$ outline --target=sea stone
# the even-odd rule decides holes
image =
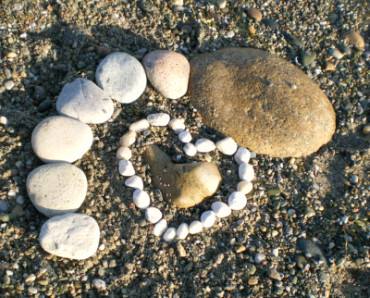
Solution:
[[[149,164],[152,173],[153,181],[156,187],[160,189],[167,200],[171,200],[174,207],[183,208],[189,208],[200,203],[206,198],[212,196],[216,191],[221,181],[221,175],[217,167],[214,163],[202,162],[183,164],[176,164],[172,163],[170,158],[161,150],[157,146],[151,145],[146,151],[146,158]]]
[[[71,259],[82,260],[93,256],[97,250],[99,243],[100,231],[97,222],[90,216],[82,214],[69,213],[63,215],[55,216],[46,221],[42,226],[39,236],[39,241],[43,249],[50,254]]]
[[[87,179],[83,171],[77,167],[68,163],[60,162],[62,163],[53,163],[40,166],[35,169],[28,175],[26,185],[29,198],[38,211],[49,217],[66,213],[70,213],[75,211],[80,207],[84,200],[87,192]]]
[[[280,58],[271,55],[264,51],[250,48],[228,48],[222,50],[197,56],[191,62],[191,73],[189,85],[190,98],[193,104],[200,112],[206,125],[218,130],[224,134],[234,138],[239,145],[247,147],[256,153],[269,155],[275,157],[304,156],[315,152],[323,145],[329,142],[335,130],[335,111],[326,96],[314,82],[295,66]]]
[[[38,157],[45,162],[59,162],[57,161],[73,162],[82,157],[91,147],[93,140],[93,134],[91,128],[86,124],[71,118],[63,116],[51,116],[41,121],[33,130],[31,141],[33,150]]]
[[[187,92],[190,70],[190,66],[188,60],[181,54],[166,50],[157,50],[147,54],[143,59],[143,63],[149,80],[153,87],[159,91],[164,96],[171,99],[176,99],[182,97]]]
[[[108,121],[112,115],[114,110],[114,106],[112,100],[105,94],[103,90],[96,85],[91,81],[79,78],[70,83],[66,84],[63,88],[56,102],[56,108],[59,113],[66,116],[80,120],[80,122],[98,124]]]

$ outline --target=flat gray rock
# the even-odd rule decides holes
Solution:
[[[76,211],[82,204],[85,198],[87,191],[87,179],[83,171],[72,164],[62,162],[60,163],[52,163],[40,166],[35,169],[28,175],[26,185],[29,198],[38,211],[49,217],[66,213],[70,213]]]
[[[112,101],[107,94],[93,82],[89,80],[79,78],[64,86],[56,102],[56,109],[60,114],[74,118],[82,122],[87,123],[99,124],[108,121],[112,115],[114,110],[114,106]]]
[[[116,52],[105,57],[100,63],[96,71],[96,80],[98,85],[111,97],[121,103],[130,103],[138,99],[145,90],[147,81],[145,71],[140,62],[134,57],[126,53],[120,52]]]
[[[65,258],[81,260],[91,257],[96,253],[99,244],[100,230],[98,225],[95,219],[87,215],[83,214],[68,213],[66,214],[53,217],[48,220],[42,225],[39,237],[39,241],[43,249],[50,254]]]
[[[82,157],[91,147],[93,140],[93,134],[91,128],[86,124],[71,118],[63,116],[51,116],[41,121],[35,128],[32,133],[31,141],[33,150],[38,157],[45,162],[59,162],[57,161],[73,162]]]

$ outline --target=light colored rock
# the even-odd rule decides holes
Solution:
[[[190,157],[192,157],[196,155],[197,154],[197,150],[195,146],[191,143],[187,143],[185,144],[183,149],[186,155]]]
[[[150,203],[150,199],[149,194],[145,191],[139,189],[135,189],[135,190],[133,193],[133,201],[136,206],[141,209],[145,209],[149,207]]]
[[[239,176],[240,179],[245,181],[250,182],[254,179],[254,171],[253,167],[249,164],[243,163],[242,162],[239,166],[238,172]]]
[[[214,150],[215,150],[216,147],[213,141],[210,140],[205,138],[201,138],[197,140],[195,144],[196,147],[198,152],[203,153],[208,153]]]
[[[95,288],[99,291],[103,291],[106,290],[106,285],[105,281],[99,278],[94,278],[92,282],[92,283],[94,287]]]
[[[227,155],[231,156],[232,155],[237,151],[238,147],[237,143],[230,137],[227,137],[217,142],[216,145],[217,149],[224,154]]]
[[[165,50],[157,50],[147,54],[143,59],[143,63],[149,80],[153,87],[159,91],[164,96],[171,99],[176,99],[181,97],[187,93],[190,70],[190,65],[187,59],[181,54]]]
[[[246,194],[250,193],[253,189],[253,184],[251,182],[243,181],[245,180],[241,181],[240,181],[237,186],[237,191],[238,191],[246,195]]]
[[[135,175],[135,170],[132,164],[129,160],[120,160],[118,165],[119,173],[123,176],[129,177]]]
[[[257,22],[260,22],[261,21],[263,16],[262,15],[261,11],[259,9],[252,7],[247,9],[247,13],[248,17],[249,17],[253,19]]]
[[[154,113],[147,116],[147,119],[150,125],[153,126],[158,126],[163,127],[168,125],[170,120],[170,118],[169,114],[161,112],[159,113]]]
[[[361,51],[365,49],[365,44],[366,46],[364,39],[358,31],[350,31],[345,35],[345,39],[348,44],[355,47],[357,50],[361,50]]]
[[[212,203],[211,208],[214,212],[218,218],[222,218],[227,217],[231,214],[231,210],[229,206],[226,204],[220,201],[215,201],[217,202]]]
[[[165,219],[161,219],[160,221],[156,223],[153,229],[153,232],[152,232],[154,235],[159,237],[166,231],[167,227],[167,221]]]
[[[125,185],[132,188],[143,190],[144,184],[143,186],[143,181],[141,177],[136,175],[133,175],[125,180]]]
[[[148,207],[145,211],[145,216],[147,221],[154,224],[158,222],[162,217],[162,213],[158,208],[154,207]]]
[[[181,118],[174,118],[176,119],[172,119],[169,123],[170,128],[177,134],[178,134],[184,130],[185,130],[185,120]]]
[[[129,130],[132,131],[137,132],[141,132],[146,130],[149,129],[150,125],[148,120],[146,119],[142,119],[132,123],[129,127]]]
[[[209,211],[204,211],[201,215],[200,220],[204,228],[209,228],[213,226],[216,220],[216,214],[211,210],[207,210]]]
[[[184,238],[185,240],[189,233],[189,227],[187,223],[181,223],[178,227],[176,231],[177,240],[178,239],[183,240]]]
[[[124,147],[128,147],[135,143],[137,134],[135,131],[129,130],[128,132],[123,135],[120,139],[120,146]]]
[[[244,163],[248,163],[251,157],[251,153],[248,149],[241,147],[240,146],[234,156],[235,161],[239,164]]]
[[[80,122],[98,124],[108,121],[112,115],[114,110],[114,106],[112,100],[104,92],[104,91],[97,86],[91,81],[79,78],[64,86],[56,101],[56,109],[60,114],[82,121]]]
[[[121,160],[122,159],[129,160],[132,156],[132,150],[131,152],[130,148],[126,147],[119,147],[116,153],[116,155],[117,159]]]
[[[189,233],[191,234],[195,234],[199,233],[203,230],[203,226],[201,222],[199,220],[195,220],[191,222],[189,226]]]
[[[167,228],[162,237],[163,237],[163,238],[166,242],[170,242],[174,240],[176,236],[176,229],[172,227],[168,228]]]
[[[26,185],[29,198],[38,211],[49,217],[66,213],[70,213],[76,211],[82,204],[85,198],[87,191],[87,179],[83,171],[71,164],[63,162],[58,163],[52,163],[40,166],[35,169],[28,175]]]
[[[126,53],[117,52],[107,55],[100,63],[96,71],[96,80],[98,85],[111,97],[121,103],[130,103],[138,99],[145,90],[146,86],[146,77],[144,68],[136,58]]]
[[[245,195],[241,192],[237,191],[236,192],[232,192],[228,198],[228,203],[229,207],[233,210],[241,210],[245,207],[247,203],[247,199]]]
[[[43,249],[50,254],[71,259],[82,260],[93,256],[96,252],[99,244],[100,230],[96,220],[89,216],[82,214],[69,213],[66,214],[55,216],[49,219],[42,225],[39,237],[39,241]]]
[[[191,133],[187,130],[183,130],[185,131],[180,132],[178,135],[179,140],[183,143],[187,143],[191,142],[192,138],[192,137]]]
[[[63,116],[51,116],[41,121],[33,130],[31,141],[33,150],[38,157],[45,162],[57,162],[62,161],[69,162],[73,162],[82,157],[91,147],[93,140],[93,134],[91,128],[86,124],[71,118]]]

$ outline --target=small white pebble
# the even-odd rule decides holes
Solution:
[[[240,181],[237,186],[237,190],[243,193],[243,194],[247,194],[251,192],[253,189],[253,184],[250,182],[246,181],[242,180],[244,181]]]
[[[177,134],[185,130],[185,120],[181,118],[173,118],[169,123],[170,128]]]
[[[143,183],[143,181],[141,177],[136,175],[133,175],[125,180],[125,184],[128,188],[129,187],[142,190],[144,186]]]
[[[142,119],[132,123],[129,127],[129,129],[130,131],[139,132],[149,129],[150,125],[147,119]]]
[[[229,206],[226,204],[220,201],[218,201],[213,203],[212,203],[211,207],[212,209],[215,213],[218,218],[223,218],[228,216],[231,214],[231,210]]]
[[[196,147],[192,143],[189,143],[185,144],[185,145],[183,149],[184,151],[187,156],[192,157],[196,155],[197,151]]]
[[[92,283],[93,283],[93,285],[98,291],[102,291],[106,289],[106,284],[104,280],[97,278],[95,278]]]
[[[200,220],[204,228],[209,228],[213,226],[216,220],[216,214],[211,210],[207,210],[209,211],[204,211],[201,215]]]
[[[201,222],[197,220],[194,220],[194,221],[190,223],[189,228],[189,233],[191,234],[195,234],[199,233],[203,230],[203,226]]]
[[[160,237],[165,231],[167,228],[167,221],[165,219],[161,219],[160,221],[156,223],[153,229],[153,231],[152,233],[156,236]]]
[[[254,171],[253,166],[249,165],[251,164],[241,163],[239,166],[238,172],[239,176],[240,179],[245,181],[250,182],[254,179]]]
[[[8,123],[8,121],[7,117],[3,116],[0,116],[0,124],[4,125],[5,127]]]
[[[266,256],[265,255],[261,253],[257,253],[255,256],[255,262],[258,264],[265,260],[266,258]]]
[[[13,88],[15,85],[14,81],[10,80],[6,81],[4,84],[4,88],[5,86],[6,90],[10,90],[13,89]]]
[[[185,131],[180,132],[178,135],[179,140],[183,143],[189,143],[192,139],[192,137],[189,131],[187,130],[183,130]]]
[[[176,229],[172,227],[169,228],[165,231],[163,235],[163,239],[167,242],[170,242],[174,240],[176,236]]]
[[[234,156],[235,161],[239,164],[244,163],[248,163],[251,157],[251,154],[249,150],[245,148],[241,147],[237,150],[237,151]]]
[[[154,224],[158,222],[162,217],[162,213],[158,208],[154,207],[148,207],[145,211],[145,216],[147,221]]]
[[[137,135],[135,131],[129,131],[123,135],[120,139],[120,146],[124,147],[128,147],[135,143],[136,139],[136,135]]]
[[[119,147],[116,153],[116,158],[119,159],[124,159],[128,160],[132,157],[132,153],[130,149],[127,147]]]
[[[154,113],[147,116],[147,119],[150,125],[155,126],[159,126],[161,127],[166,126],[169,124],[170,118],[169,114],[161,112],[162,113]]]
[[[123,159],[124,160],[120,160],[119,163],[118,168],[119,166],[119,172],[122,176],[126,176],[127,177],[135,175],[135,170],[131,162]]]
[[[149,194],[145,191],[138,189],[136,189],[133,193],[133,201],[136,206],[141,209],[145,209],[149,207],[150,203],[150,199]]]
[[[177,229],[176,231],[176,235],[178,239],[184,239],[188,236],[189,232],[189,228],[188,224],[184,223],[181,223]]]
[[[237,151],[238,146],[236,142],[231,137],[227,137],[217,142],[216,145],[217,149],[224,154],[227,155],[231,156],[232,155]]]
[[[239,210],[243,209],[246,205],[247,203],[247,199],[245,195],[241,192],[238,191],[231,193],[229,197],[228,198],[228,203],[229,207],[233,210]]]
[[[211,152],[211,151],[215,150],[216,146],[213,141],[210,140],[205,138],[200,138],[202,139],[198,139],[195,144],[196,147],[198,152],[205,153]]]

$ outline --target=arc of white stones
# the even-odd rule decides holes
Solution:
[[[153,234],[164,239],[168,242],[178,239],[184,239],[190,234],[196,234],[211,227],[216,223],[217,219],[228,217],[234,210],[241,210],[246,207],[247,201],[246,195],[253,190],[252,181],[255,175],[253,167],[249,163],[251,156],[251,152],[247,149],[243,147],[238,147],[237,143],[229,136],[215,143],[209,139],[203,138],[198,139],[195,144],[191,143],[192,137],[189,131],[185,129],[184,119],[177,118],[171,119],[168,113],[159,112],[148,115],[146,119],[142,119],[132,123],[129,127],[129,131],[121,137],[120,146],[117,151],[118,165],[119,173],[127,178],[125,182],[126,186],[134,189],[133,196],[133,201],[136,206],[144,211],[146,220],[150,223],[154,225]],[[169,126],[178,136],[180,142],[184,143],[183,149],[185,154],[190,157],[195,156],[197,152],[206,153],[217,149],[226,156],[232,156],[238,165],[238,172],[240,180],[237,185],[236,190],[229,195],[226,203],[219,201],[212,203],[211,210],[204,211],[201,215],[199,220],[195,220],[190,223],[181,223],[177,228],[173,227],[168,227],[167,221],[163,218],[163,214],[158,208],[150,206],[151,202],[149,194],[143,188],[143,182],[142,178],[135,174],[135,170],[130,160],[131,156],[131,151],[129,147],[135,143],[137,134],[150,128],[150,126],[164,127]]]

